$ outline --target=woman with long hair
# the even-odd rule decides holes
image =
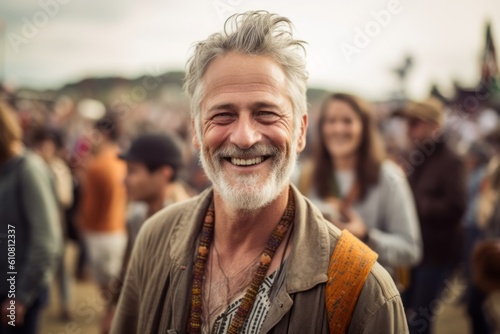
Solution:
[[[318,140],[313,159],[307,163],[302,171],[299,182],[299,189],[316,203],[327,219],[341,229],[346,229],[365,242],[379,255],[378,261],[393,274],[396,267],[415,265],[420,260],[422,251],[420,231],[412,194],[403,171],[394,163],[385,158],[384,151],[371,110],[368,104],[356,96],[337,93],[327,97],[322,105],[317,130]]]

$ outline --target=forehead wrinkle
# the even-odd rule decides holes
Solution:
[[[220,91],[235,92],[240,90],[255,91],[264,91],[267,89],[277,92],[284,93],[279,89],[280,85],[273,77],[268,76],[258,75],[229,75],[213,80],[205,86],[206,88],[207,96],[219,93]]]
[[[269,95],[269,98],[263,98],[263,100],[267,100],[276,101],[279,95],[284,95],[279,89],[275,87],[269,86],[264,87],[260,84],[237,84],[235,85],[227,85],[218,87],[211,90],[203,97],[202,102],[204,102],[208,99],[213,98],[218,99],[218,97],[224,99],[225,94],[239,93],[243,94],[255,92],[260,92],[264,94]]]
[[[280,108],[284,107],[284,103],[283,98],[287,99],[288,95],[284,94],[276,87],[253,83],[247,83],[243,84],[236,84],[220,86],[207,92],[200,103],[205,105],[207,111],[214,110],[215,107],[224,105],[227,106],[240,107],[244,104],[253,107],[257,104],[272,105]],[[244,101],[247,99],[238,99],[238,101],[233,100],[229,101],[225,99],[224,94],[239,93],[245,94],[251,92],[262,92],[264,95],[259,98],[248,101]],[[243,91],[240,87],[246,87]]]
[[[230,80],[239,81],[254,81],[258,83],[266,83],[270,82],[274,85],[278,86],[281,83],[277,80],[271,75],[264,73],[254,73],[256,74],[242,73],[238,74],[234,73],[226,75],[220,76],[216,75],[211,81],[213,83],[218,84],[222,82]],[[211,75],[207,73],[208,75],[204,78],[212,77]],[[274,72],[276,71],[271,71]]]
[[[272,98],[270,99],[265,99],[265,98],[254,101],[248,103],[247,107],[252,110],[261,108],[265,108],[276,109],[274,108],[283,109],[284,107],[285,102],[280,100]],[[212,104],[207,107],[207,111],[209,114],[215,111],[223,109],[230,110],[236,110],[242,108],[242,103],[225,102],[217,103],[217,102]]]

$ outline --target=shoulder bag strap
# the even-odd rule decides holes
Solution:
[[[362,242],[345,229],[336,245],[330,260],[325,296],[329,325],[331,334],[341,334],[346,333],[356,306],[358,298],[372,267],[377,259],[378,255]]]

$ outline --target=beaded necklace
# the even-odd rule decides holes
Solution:
[[[259,265],[236,313],[232,321],[228,330],[228,334],[237,334],[241,332],[245,321],[253,306],[260,286],[264,280],[273,257],[293,221],[295,213],[295,203],[292,189],[290,186],[289,190],[287,206],[283,215],[273,231],[261,256]],[[205,268],[211,243],[213,239],[215,218],[213,199],[205,216],[204,223],[202,229],[200,243],[194,267],[194,276],[192,286],[192,293],[191,308],[189,320],[189,334],[201,334],[202,290]]]

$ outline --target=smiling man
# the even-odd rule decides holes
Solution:
[[[188,64],[185,87],[191,99],[195,146],[199,149],[202,165],[214,186],[192,200],[160,211],[143,226],[134,249],[111,333],[330,333],[325,294],[331,254],[338,244],[340,231],[327,222],[316,208],[291,185],[289,180],[299,153],[304,149],[307,124],[306,73],[301,41],[293,39],[290,20],[265,12],[248,12],[231,17],[226,24],[224,33],[214,34],[198,44]],[[333,319],[346,321],[349,333],[407,333],[406,322],[399,295],[387,273],[376,262],[368,271],[359,296],[342,296],[342,300],[352,301],[356,306],[352,314],[339,314]],[[335,259],[349,264],[347,254]]]

